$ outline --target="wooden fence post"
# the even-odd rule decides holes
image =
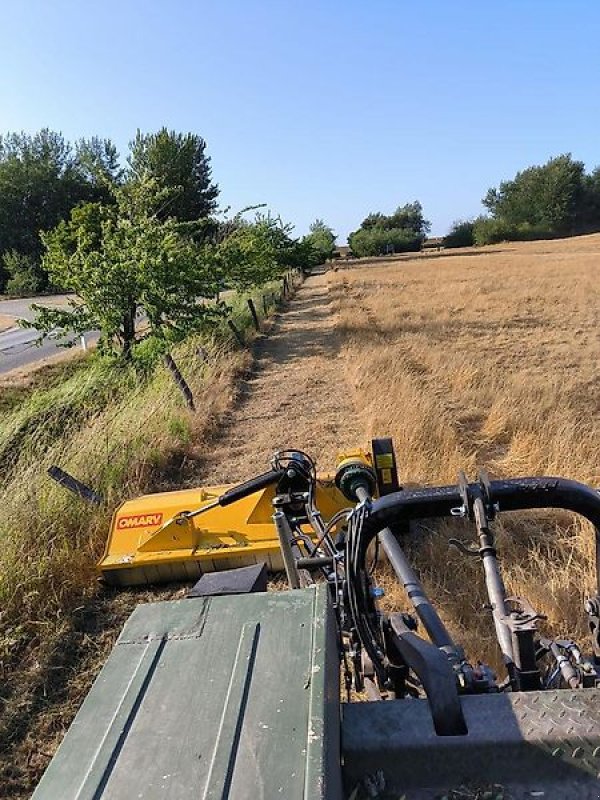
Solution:
[[[185,400],[186,404],[190,410],[194,411],[195,409],[192,392],[173,359],[171,355],[168,353],[164,355],[164,362],[171,373]]]
[[[47,473],[50,477],[62,486],[83,499],[95,505],[102,505],[105,499],[89,487],[60,468],[59,466],[53,465],[48,468]]]
[[[229,327],[233,333],[240,346],[243,347],[245,346],[245,342],[240,332],[231,319],[227,320]]]
[[[260,332],[260,323],[256,309],[252,298],[248,298],[247,303],[251,313],[256,331]]]
[[[263,295],[262,298],[263,310],[265,317],[268,315],[268,300],[266,295]]]

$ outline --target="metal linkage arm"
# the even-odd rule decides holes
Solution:
[[[401,582],[419,618],[433,643],[439,648],[446,650],[449,657],[454,656],[451,660],[460,661],[460,653],[436,610],[429,600],[421,583],[398,542],[390,529],[386,528],[379,533],[379,540],[396,575]]]
[[[456,676],[446,655],[434,645],[421,638],[407,627],[398,612],[389,616],[389,628],[392,644],[408,667],[417,675],[425,690],[429,704],[436,733],[441,736],[463,735],[468,733],[457,688]]]
[[[540,477],[490,481],[489,486],[489,495],[496,511],[502,512],[541,508],[555,508],[567,510],[580,514],[589,520],[595,528],[596,546],[596,567],[598,591],[600,595],[600,494],[584,484],[563,478],[551,477]],[[394,522],[450,516],[463,506],[463,496],[458,486],[444,486],[401,491],[373,501],[370,512],[363,525],[362,550],[365,555],[369,543],[378,532]],[[480,484],[469,484],[467,488],[477,492]]]

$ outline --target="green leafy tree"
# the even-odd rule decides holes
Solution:
[[[398,207],[394,213],[388,217],[384,217],[381,225],[374,227],[382,227],[386,229],[403,230],[411,231],[417,236],[424,237],[430,231],[431,225],[429,221],[424,218],[422,206],[419,201],[407,204]]]
[[[153,180],[161,193],[154,201],[153,213],[161,220],[172,217],[182,222],[194,221],[208,216],[216,210],[219,188],[212,181],[210,159],[205,153],[206,143],[200,136],[190,133],[185,134],[169,131],[164,127],[155,134],[143,134],[138,130],[135,139],[130,144],[127,179],[133,185]]]
[[[375,212],[370,214],[365,218],[361,224],[360,228],[364,230],[369,230],[379,228],[386,228],[386,222],[388,218],[383,214],[379,212]]]
[[[590,174],[585,176],[583,182],[582,202],[577,214],[577,226],[580,231],[585,232],[590,232],[600,230],[600,167],[596,167]]]
[[[293,259],[293,244],[289,237],[290,227],[283,224],[280,220],[269,215],[258,214],[253,222],[241,222],[223,241],[216,250],[220,266],[220,273],[229,286],[241,292],[261,285],[280,276],[289,265],[289,258]]]
[[[75,145],[75,163],[82,178],[86,181],[90,188],[86,199],[90,202],[100,202],[109,203],[114,202],[114,188],[122,185],[126,171],[120,165],[118,152],[115,146],[110,140],[95,136],[88,139],[80,139]]]
[[[37,294],[43,290],[47,283],[47,276],[38,259],[30,255],[24,254],[12,249],[4,253],[2,257],[2,267],[6,282],[6,293],[15,296],[28,296]]]
[[[548,239],[559,235],[544,225],[534,224],[528,222],[510,223],[502,217],[497,218],[481,216],[473,222],[473,234],[474,244],[483,245],[509,241]]]
[[[450,248],[466,247],[474,245],[474,222],[471,220],[458,220],[453,223],[449,232],[443,239],[443,247]]]
[[[363,221],[359,229],[349,235],[348,241],[352,251],[357,257],[375,256],[401,252],[419,250],[423,241],[431,226],[429,221],[424,218],[422,206],[418,200],[403,206],[399,206],[391,215],[387,216],[379,212],[369,214]]]
[[[302,240],[313,250],[311,258],[315,265],[323,263],[332,258],[335,249],[336,237],[332,229],[322,219],[318,219],[310,225],[309,232]]]
[[[283,267],[300,270],[306,274],[309,274],[312,268],[323,263],[320,255],[315,250],[306,236],[298,240],[290,240],[288,244],[282,251],[280,255],[280,261]]]
[[[368,229],[361,229],[349,235],[349,244],[354,255],[358,257],[370,257],[403,252],[418,251],[424,238],[409,230],[394,228],[389,229],[375,227]]]
[[[101,332],[100,349],[104,352],[121,352],[127,359],[131,356],[134,343],[141,337],[136,334],[136,317],[140,311],[147,319],[149,335],[167,341],[176,341],[208,324],[224,311],[221,304],[198,304],[198,298],[215,296],[218,290],[218,263],[212,246],[201,247],[185,234],[174,219],[162,220],[148,210],[161,195],[161,190],[149,179],[132,186],[115,190],[115,205],[88,204],[75,208],[70,218],[42,237],[46,248],[43,263],[54,282],[75,293],[70,310],[36,307],[37,319],[29,325],[40,330],[43,336],[57,328],[62,339],[97,328]]]
[[[551,159],[544,165],[534,166],[517,173],[514,179],[501,182],[498,188],[490,188],[482,202],[495,220],[500,220],[502,225],[518,229],[518,226],[524,226],[523,230],[531,229],[547,232],[551,235],[565,235],[577,232],[580,220],[585,214],[585,172],[583,162],[573,160],[569,153]]]
[[[0,137],[0,254],[14,251],[29,259],[40,260],[43,248],[39,232],[49,230],[62,220],[68,218],[71,210],[79,203],[108,198],[106,188],[100,180],[100,168],[102,164],[108,168],[118,157],[113,145],[107,140],[96,139],[80,141],[75,149],[58,133],[45,129],[32,136],[22,133],[13,133]],[[47,285],[47,277],[42,273],[42,289]]]

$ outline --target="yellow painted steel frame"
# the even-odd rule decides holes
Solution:
[[[212,501],[232,487],[226,485],[148,495],[123,503],[114,514],[104,554],[98,566],[104,580],[111,585],[130,586],[197,578],[204,572],[239,567],[265,561],[271,571],[283,569],[277,536],[272,519],[275,487],[269,487],[225,507],[218,507],[190,519],[173,519],[185,511],[193,511]],[[328,476],[317,484],[316,504],[325,519],[348,506],[348,502]]]

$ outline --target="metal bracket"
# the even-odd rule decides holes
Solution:
[[[429,704],[436,733],[441,736],[463,735],[468,732],[458,692],[456,676],[446,655],[439,649],[409,629],[400,613],[394,613],[389,616],[389,631],[392,643],[405,663],[417,676],[423,685]]]
[[[477,521],[475,507],[477,499],[480,499],[486,523],[494,519],[495,515],[499,509],[498,504],[493,501],[490,478],[485,470],[479,470],[477,477],[477,482],[473,484],[469,484],[465,472],[461,470],[458,476],[458,488],[462,502],[462,506],[451,509],[451,515],[456,516],[465,516],[473,521]]]
[[[534,638],[537,628],[537,621],[545,619],[544,615],[537,613],[525,598],[517,597],[506,597],[505,602],[511,609],[509,614],[500,617],[501,622],[507,627],[511,635],[514,662],[516,671],[513,677],[518,685],[518,689],[524,691],[539,689],[541,685],[541,678],[536,656],[536,644]]]
[[[591,637],[595,664],[600,664],[600,596],[595,596],[585,600],[584,609],[588,617],[588,625]]]

